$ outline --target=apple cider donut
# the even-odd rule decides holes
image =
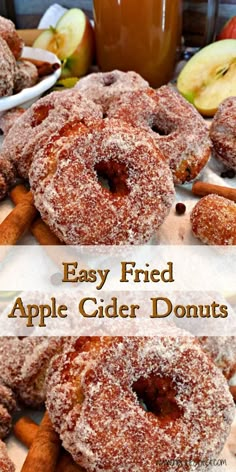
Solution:
[[[16,122],[12,127],[6,137],[3,144],[2,153],[15,164],[19,176],[27,179],[29,170],[31,164],[37,149],[41,149],[48,141],[52,141],[57,134],[67,126],[67,137],[75,132],[73,130],[73,125],[82,121],[88,123],[102,117],[102,108],[82,97],[78,90],[66,90],[62,92],[54,92],[42,98],[32,105]]]
[[[2,337],[0,340],[0,378],[2,382],[13,390],[20,401],[29,406],[37,407],[43,404],[45,400],[45,379],[47,370],[52,357],[57,353],[61,351],[65,338],[49,337],[26,337],[21,339],[17,337]]]
[[[204,351],[209,354],[214,363],[220,368],[227,379],[229,379],[235,374],[236,370],[236,336],[207,336],[198,338]]]
[[[15,179],[15,173],[14,168],[10,161],[2,156],[0,154],[0,200],[2,200],[6,195],[9,189],[13,183]]]
[[[12,422],[12,416],[11,416],[14,411],[16,407],[16,404],[13,392],[10,389],[0,382],[0,439],[2,439],[6,437],[9,433],[11,428]]]
[[[15,467],[13,463],[9,457],[8,454],[6,445],[0,439],[0,471],[3,472],[15,472]]]
[[[0,37],[0,97],[3,97],[7,96],[12,95],[14,86],[14,76],[16,63],[13,55],[6,42]]]
[[[10,20],[3,17],[0,17],[0,37],[7,42],[8,46],[12,53],[16,60],[20,58],[23,48],[23,41],[19,36],[16,31],[14,23]]]
[[[10,129],[18,118],[25,112],[25,109],[24,109],[20,107],[17,107],[7,111],[0,114],[0,129],[4,136],[8,133]]]
[[[125,72],[114,70],[114,71],[102,73],[93,73],[79,80],[75,87],[80,91],[82,95],[102,106],[104,112],[106,112],[108,105],[114,98],[119,97],[122,93],[149,87],[149,84],[140,75],[133,71]]]
[[[41,217],[58,237],[67,244],[98,245],[140,244],[148,241],[154,233],[158,229],[169,212],[174,196],[174,190],[171,172],[168,167],[150,135],[117,120],[101,120],[91,126],[80,125],[73,139],[50,142],[46,148],[38,152],[30,171],[30,182],[36,208],[40,211]],[[106,188],[102,183],[103,178],[108,184]]]
[[[219,107],[217,112],[214,117],[212,123],[210,130],[210,137],[213,143],[214,151],[216,157],[223,162],[226,167],[236,170],[236,97],[230,97],[225,100]]]
[[[144,472],[187,472],[191,470],[203,470],[202,464],[198,466],[199,461],[215,460],[221,451],[227,438],[234,415],[234,403],[225,378],[219,370],[202,350],[199,344],[190,337],[177,335],[172,337],[140,337],[106,338],[81,344],[76,342],[72,348],[54,359],[49,370],[47,381],[47,398],[46,405],[53,424],[62,439],[63,445],[72,455],[75,461],[89,472],[125,472],[129,471]],[[201,371],[201,380],[197,374]]]
[[[194,207],[191,214],[191,221],[193,234],[203,242],[203,243],[213,245],[236,245],[236,204],[230,200],[220,196],[211,194],[202,198]]]
[[[31,87],[37,83],[38,79],[38,71],[36,66],[30,62],[26,60],[23,61],[23,60],[16,63],[16,67],[14,77],[14,93],[18,93],[24,89],[30,87]]]
[[[150,88],[130,92],[121,95],[112,101],[107,112],[108,117],[112,117],[127,121],[133,125],[147,131],[152,135],[161,151],[169,162],[173,174],[174,182],[180,184],[193,180],[199,173],[206,164],[210,156],[211,148],[208,127],[203,119],[193,106],[188,103],[172,86],[163,86],[156,91]]]

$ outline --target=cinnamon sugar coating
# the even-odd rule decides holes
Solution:
[[[56,133],[57,135],[65,125],[72,127],[74,122],[78,124],[81,120],[88,124],[93,120],[102,118],[102,108],[82,97],[79,92],[73,89],[60,92],[54,92],[42,98],[32,105],[12,127],[5,139],[3,144],[2,153],[15,164],[19,176],[27,179],[30,166],[37,150],[43,148],[48,142],[52,142]]]
[[[234,404],[225,379],[220,371],[202,351],[199,344],[187,336],[142,338],[101,338],[81,343],[79,339],[72,349],[55,358],[49,371],[46,405],[51,419],[62,440],[64,446],[72,455],[75,461],[89,472],[118,472],[134,471],[139,472],[185,472],[196,470],[208,470],[201,465],[197,466],[197,462],[217,458],[229,433],[234,414]],[[179,463],[172,460],[180,458]]]
[[[14,77],[16,62],[15,64],[15,59],[13,55],[6,42],[0,37],[0,97],[12,95],[13,91],[14,83]]]
[[[18,118],[25,112],[25,109],[18,107],[12,109],[7,111],[0,114],[0,129],[3,133],[5,137],[8,132]]]
[[[227,379],[229,379],[235,374],[236,370],[236,336],[206,336],[198,338],[201,344],[204,351],[209,354],[214,363],[220,368]]]
[[[64,342],[64,338],[29,337],[21,339],[14,337],[2,337],[0,340],[0,379],[15,392],[18,398],[27,405],[35,407],[43,404],[45,400],[45,379],[47,370],[52,357],[61,350]]]
[[[199,173],[206,164],[210,156],[211,148],[211,144],[207,125],[195,108],[191,105],[171,86],[164,86],[155,91],[150,88],[140,90],[127,93],[123,93],[111,102],[107,112],[108,117],[124,120],[139,128],[149,132],[155,140],[157,145],[169,163],[173,174],[173,179],[176,184],[181,184],[195,179]]]
[[[38,79],[38,71],[36,66],[30,62],[26,60],[23,60],[16,63],[16,66],[14,78],[14,93],[18,93],[22,90],[26,88],[31,87],[37,83]]]
[[[174,190],[172,176],[168,166],[164,161],[151,136],[144,132],[116,120],[101,120],[89,127],[82,124],[66,131],[67,140],[61,135],[58,139],[50,142],[46,148],[38,151],[30,170],[30,182],[36,208],[40,211],[41,217],[58,237],[67,244],[99,245],[126,244],[141,244],[148,241],[161,224],[168,213],[174,199]],[[108,189],[101,182],[102,178],[108,181]]]
[[[203,242],[203,243],[211,245],[236,245],[236,204],[232,201],[220,196],[212,194],[204,197],[196,204],[191,213],[191,221],[193,234]]]
[[[15,58],[16,59],[18,59],[21,55],[23,47],[23,41],[18,35],[16,31],[14,23],[10,20],[0,16],[0,37],[6,41],[11,51]]]
[[[236,97],[230,97],[225,100],[219,107],[217,112],[214,117],[212,123],[210,130],[210,137],[213,143],[214,151],[216,157],[224,163],[226,167],[236,170]]]
[[[111,101],[125,92],[147,88],[149,85],[140,75],[133,71],[125,72],[114,70],[114,71],[102,73],[93,73],[79,80],[75,87],[80,91],[82,95],[98,104],[102,106],[105,113]]]
[[[13,166],[10,161],[6,158],[0,155],[0,200],[4,198],[6,195],[10,187],[13,183],[15,179],[15,171]]]
[[[7,449],[6,445],[0,440],[0,471],[3,472],[15,472],[15,467],[13,463],[8,456]]]
[[[12,418],[11,416],[14,411],[16,407],[16,403],[15,400],[14,395],[10,388],[7,387],[0,382],[0,439],[2,439],[6,437],[9,433],[11,428],[12,422]]]

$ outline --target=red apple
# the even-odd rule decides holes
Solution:
[[[235,16],[230,19],[229,20],[224,26],[217,38],[217,40],[230,39],[236,39],[236,16]]]

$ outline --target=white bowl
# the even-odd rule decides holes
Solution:
[[[17,106],[28,105],[30,101],[34,101],[42,95],[46,91],[52,87],[57,81],[61,74],[61,63],[57,56],[52,53],[48,51],[37,48],[28,47],[24,47],[22,57],[26,59],[34,59],[43,61],[51,63],[58,63],[60,66],[56,71],[49,75],[44,77],[35,85],[31,87],[23,89],[22,91],[14,95],[7,97],[0,98],[0,111],[4,111],[8,110]]]

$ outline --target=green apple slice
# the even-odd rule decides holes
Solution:
[[[212,116],[216,111],[220,103],[229,96],[236,96],[236,40],[230,39],[215,42],[206,47],[201,50],[189,60],[179,75],[177,82],[177,87],[181,94],[197,108],[199,112],[206,116]]]

